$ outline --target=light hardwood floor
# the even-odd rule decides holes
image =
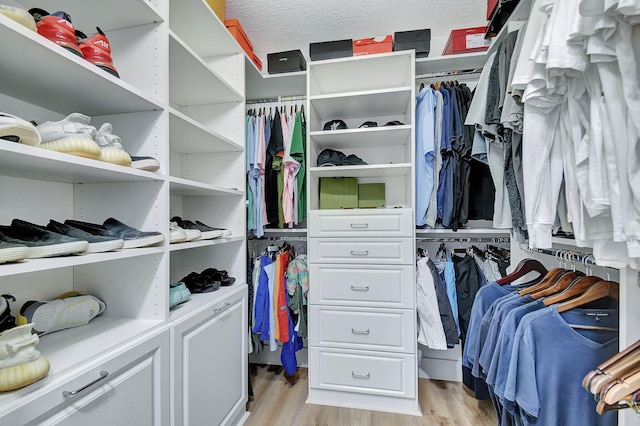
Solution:
[[[245,425],[250,426],[319,425],[380,426],[392,425],[397,426],[423,425],[454,426],[493,426],[498,423],[491,401],[477,401],[466,391],[461,383],[422,379],[419,380],[419,398],[423,416],[420,417],[371,411],[304,404],[308,391],[307,370],[300,367],[295,385],[289,384],[281,372],[272,372],[272,368],[259,366],[252,377],[254,399],[247,404],[251,414]]]

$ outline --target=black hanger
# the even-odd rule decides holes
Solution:
[[[422,91],[424,88],[425,87],[424,82],[421,82],[420,85],[419,91]]]

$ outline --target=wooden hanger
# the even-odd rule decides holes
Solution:
[[[591,371],[587,374],[583,380],[582,386],[586,389],[589,389],[591,380],[599,374],[605,374],[606,370],[622,360],[626,357],[631,355],[640,349],[640,339],[633,344],[629,346],[622,351],[616,354],[610,358],[599,365],[596,369]]]
[[[595,377],[591,382],[587,390],[593,394],[600,394],[610,382],[616,381],[633,373],[640,371],[640,351],[631,356],[625,358],[625,362],[618,363],[602,374]]]
[[[550,286],[544,289],[529,294],[535,299],[539,299],[544,297],[553,295],[562,291],[569,287],[573,281],[580,277],[584,276],[583,272],[577,271],[572,271],[562,275]]]
[[[597,282],[602,280],[601,278],[594,276],[581,276],[572,281],[570,285],[563,291],[544,298],[543,302],[545,306],[549,306],[553,304],[562,302],[571,299],[580,295],[586,291],[589,287]]]
[[[609,405],[617,403],[640,389],[640,371],[636,371],[635,373],[625,378],[619,383],[614,383],[611,388],[606,389],[600,396],[600,399]]]
[[[537,271],[540,275],[544,275],[548,273],[547,269],[538,261],[534,259],[525,259],[519,263],[515,270],[510,274],[496,281],[500,285],[508,284],[522,277],[530,272]]]
[[[565,312],[571,309],[582,306],[588,303],[607,297],[618,300],[619,298],[619,287],[618,283],[610,281],[599,281],[587,289],[582,295],[570,300],[559,304],[557,308],[560,313]]]
[[[525,289],[518,290],[518,295],[522,296],[533,293],[540,290],[545,289],[552,285],[562,274],[569,272],[570,271],[560,268],[554,268],[543,275],[542,280],[536,284],[532,286]]]
[[[633,408],[640,414],[638,404],[640,401],[640,391],[638,391],[625,397],[616,404],[608,404],[602,400],[599,400],[596,406],[596,412],[601,415],[609,411]]]

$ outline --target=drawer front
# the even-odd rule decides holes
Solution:
[[[311,237],[413,237],[413,218],[411,209],[388,209],[386,210],[378,210],[365,213],[354,211],[335,211],[329,212],[311,211],[309,221],[309,232]]]
[[[312,238],[309,243],[309,258],[311,263],[317,263],[342,264],[346,263],[371,264],[413,264],[414,255],[413,252],[413,239],[387,239],[383,240],[349,239],[350,240]]]
[[[371,350],[393,351],[408,353],[415,353],[416,317],[414,310],[381,310],[360,308],[311,306],[309,318],[310,330],[309,335],[310,345]]]
[[[311,387],[332,390],[411,398],[414,398],[416,394],[415,357],[411,355],[357,352],[359,351],[339,351],[323,348],[309,347],[309,378]]]
[[[371,306],[412,309],[415,305],[415,282],[413,266],[372,266],[365,267],[347,265],[341,266],[310,264],[310,271],[314,284],[309,290],[310,304],[323,304],[351,306]]]

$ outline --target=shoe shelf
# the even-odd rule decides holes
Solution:
[[[91,116],[163,109],[163,102],[155,97],[150,97],[137,88],[126,82],[113,76],[27,28],[0,14],[0,56],[7,58],[20,58],[20,60],[8,60],[0,61],[0,93],[55,111],[65,114],[78,111]]]
[[[246,82],[246,87],[247,99],[263,99],[278,98],[278,96],[297,96],[306,94],[306,86],[307,72],[305,71],[275,74],[263,74],[255,68],[253,62],[249,60],[249,64],[244,65],[247,71]],[[268,66],[265,63],[264,67]]]
[[[215,103],[238,102],[243,101],[243,96],[236,90],[198,55],[195,51],[175,34],[170,31],[169,44],[169,68],[170,78],[169,85],[170,91],[169,95],[171,102],[181,105],[199,105],[212,103],[212,95],[215,94]]]
[[[156,255],[164,253],[162,245],[157,247],[122,249],[117,251],[101,253],[92,253],[48,258],[34,259],[27,259],[23,261],[14,263],[8,263],[0,265],[0,277],[65,268],[69,267],[94,264],[114,261],[145,256]]]
[[[229,138],[210,129],[192,118],[173,108],[169,108],[170,144],[171,151],[183,154],[188,153],[232,152],[243,152],[244,148],[239,144]]]
[[[415,64],[416,76],[431,73],[437,73],[461,71],[466,70],[481,69],[485,64],[487,60],[487,52],[474,52],[465,54],[447,55],[423,58],[416,58]],[[454,73],[451,78],[455,77]]]
[[[412,92],[412,87],[407,86],[370,90],[347,92],[336,94],[309,96],[310,106],[315,114],[323,121],[330,120],[336,118],[367,118],[385,116],[391,111],[395,111],[404,115],[409,113],[409,109],[413,107]],[[320,130],[315,127],[311,130]]]
[[[311,167],[309,170],[313,178],[314,177],[355,177],[359,178],[376,177],[394,177],[410,175],[412,166],[411,163],[401,163],[399,164],[381,164],[369,165],[349,166],[327,167]]]
[[[190,249],[206,247],[217,245],[234,243],[237,242],[241,242],[245,240],[244,236],[235,237],[231,236],[232,237],[221,237],[208,240],[203,240],[188,242],[176,243],[170,244],[170,251],[190,250]]]
[[[244,195],[244,191],[242,191],[235,189],[220,187],[186,179],[172,176],[169,178],[170,182],[171,195],[190,196],[210,196],[223,195],[240,196]]]
[[[190,300],[175,307],[170,311],[169,317],[171,322],[175,322],[187,316],[193,316],[207,309],[220,310],[220,312],[225,309],[225,304],[220,302],[232,295],[242,291],[246,291],[246,284],[238,278],[232,286],[221,286],[218,290],[207,293],[192,294]]]
[[[325,148],[340,149],[359,147],[377,148],[382,147],[404,146],[412,143],[411,138],[411,125],[404,125],[402,126],[388,126],[369,128],[350,128],[345,130],[323,131],[316,131],[310,132],[310,136],[311,142],[317,147],[318,152]]]
[[[164,180],[164,178],[158,174],[95,160],[16,143],[0,140],[0,169],[3,175],[24,178],[67,183],[139,182]]]
[[[79,2],[75,0],[58,0],[50,5],[39,0],[19,0],[25,9],[45,7],[48,12],[52,13],[60,10],[70,13],[73,21],[74,27],[88,35],[98,26],[105,32],[113,30],[160,22],[165,20],[154,5],[155,1],[147,0],[109,0],[108,7],[104,3],[97,14],[95,5],[91,2]]]
[[[206,3],[205,0],[187,0],[177,1],[169,1],[170,9],[170,15],[169,26],[171,31],[193,49],[196,54],[202,58],[243,53],[242,49],[223,24]]]

